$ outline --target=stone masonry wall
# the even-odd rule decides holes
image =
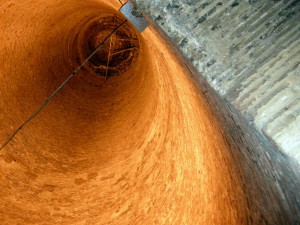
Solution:
[[[262,134],[277,145],[280,149],[300,162],[300,53],[300,1],[296,0],[251,1],[239,0],[229,1],[203,0],[137,0],[136,2],[170,37],[179,47],[187,59],[193,64],[209,83],[223,98],[227,100]]]

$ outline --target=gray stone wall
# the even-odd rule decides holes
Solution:
[[[265,136],[276,143],[280,149],[300,162],[300,37],[300,1],[296,0],[251,1],[239,0],[230,1],[200,0],[137,0],[136,2],[171,38],[179,47],[182,52],[193,64],[209,83],[221,96],[227,100],[252,124]]]

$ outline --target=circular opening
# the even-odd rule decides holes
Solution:
[[[128,23],[126,23],[118,29],[106,42],[93,57],[92,57],[87,65],[96,75],[108,77],[113,76],[119,75],[125,72],[129,69],[131,64],[135,61],[139,53],[139,40],[136,34],[134,29],[130,27]],[[89,56],[109,35],[116,27],[125,20],[116,16],[107,16],[101,18],[97,21],[92,23],[86,31],[86,37],[87,37],[85,58]]]

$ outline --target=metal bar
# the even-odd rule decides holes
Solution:
[[[121,41],[119,40],[124,41],[137,40],[138,40],[138,39],[127,37],[129,38],[124,39],[126,38],[112,38],[119,41]]]
[[[137,48],[137,47],[134,46],[134,47],[127,48],[127,49],[116,52],[111,55],[115,55],[126,51],[130,51],[129,50]]]
[[[124,4],[120,1],[122,0],[119,0],[120,3],[123,7]]]
[[[110,45],[108,55],[107,65],[106,70],[106,81],[108,77],[108,70],[110,59],[110,55],[112,40],[112,38],[110,38]]]

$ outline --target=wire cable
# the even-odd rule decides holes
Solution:
[[[32,113],[30,117],[18,128],[2,146],[0,149],[0,151],[8,145],[14,138],[19,132],[25,126],[40,113],[53,98],[59,93],[70,80],[76,76],[81,69],[97,52],[110,38],[117,30],[127,22],[127,20],[125,20],[112,31],[98,46],[83,62],[80,66],[78,66],[66,80],[52,93],[36,111]]]
[[[108,55],[108,57],[106,69],[106,75],[105,80],[107,80],[108,76],[109,67],[110,59],[111,55],[110,55],[112,43],[112,38],[110,38],[110,45]]]

